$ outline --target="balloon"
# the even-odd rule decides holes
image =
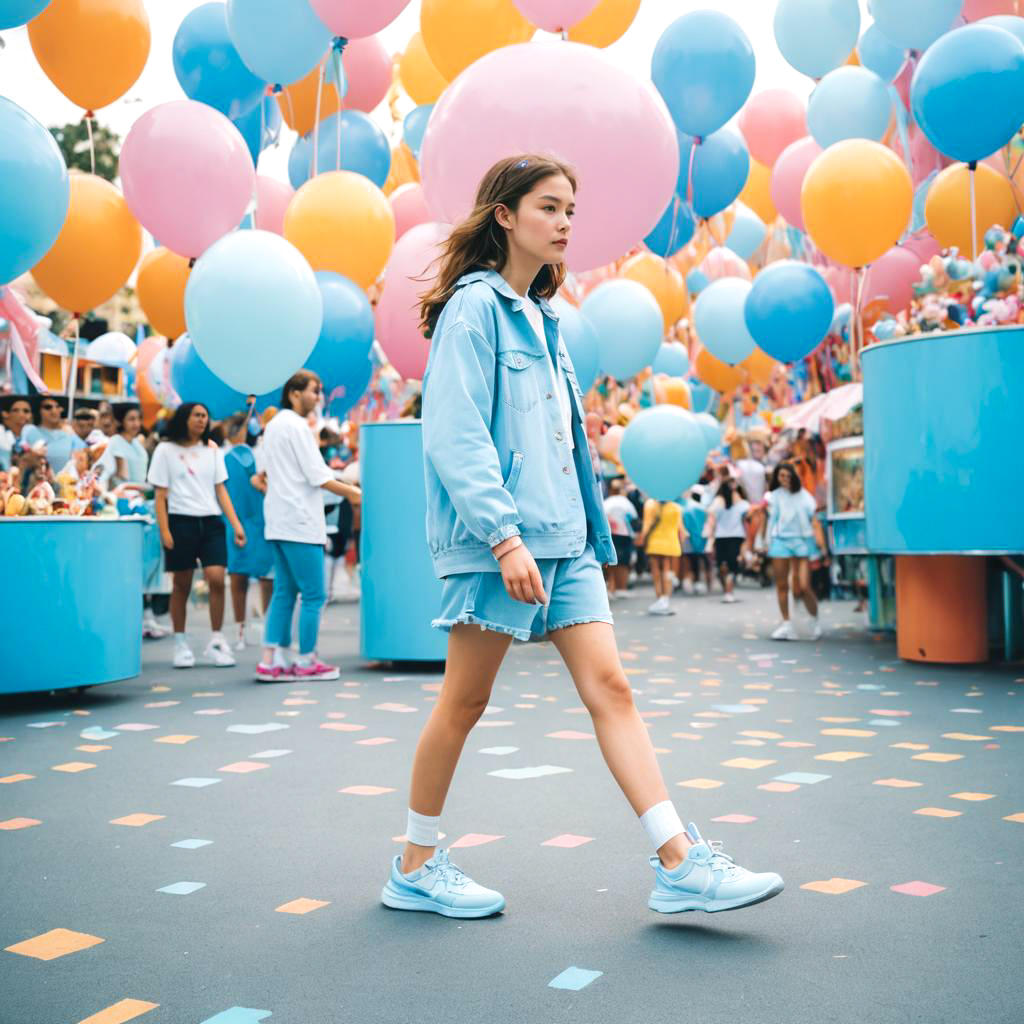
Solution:
[[[741,135],[725,127],[710,135],[694,148],[694,137],[679,132],[680,166],[676,190],[683,199],[691,193],[693,209],[698,216],[707,218],[723,210],[731,204],[741,192],[749,176],[750,158]]]
[[[737,278],[750,282],[752,274],[745,259],[726,247],[716,246],[709,251],[698,268],[703,273],[707,283],[730,277]]]
[[[754,352],[740,365],[747,371],[751,382],[763,389],[768,387],[772,382],[777,370],[781,369],[780,364],[774,359],[759,348],[755,348]]]
[[[70,196],[69,177],[62,154],[52,134],[23,109],[0,95],[0,138],[4,139],[0,153],[0,286],[12,281],[39,261],[57,240],[68,211]]]
[[[713,282],[701,292],[697,299],[694,310],[694,326],[701,341],[712,354],[727,364],[734,365],[746,358],[754,350],[755,342],[746,325],[744,318],[744,304],[751,291],[750,283],[738,278],[723,278]]]
[[[964,162],[979,160],[996,151],[1014,136],[1024,120],[1024,45],[1006,30],[985,24],[972,24],[948,33],[927,50],[917,67],[911,84],[911,101],[914,117],[932,144],[945,155]]]
[[[663,373],[673,377],[683,377],[689,372],[690,364],[689,359],[685,345],[675,342],[661,344],[652,365],[652,372],[656,374]]]
[[[476,60],[500,48],[528,41],[534,33],[534,28],[517,10],[511,0],[423,0],[420,13],[420,28],[424,45],[435,67],[450,82]]]
[[[759,216],[740,202],[737,206],[732,228],[726,239],[726,246],[745,260],[750,260],[763,243],[766,235],[766,226]]]
[[[861,139],[849,139],[835,144],[818,156],[807,172],[802,188],[801,207],[806,229],[817,246],[829,258],[848,267],[861,267],[875,260],[899,240],[905,230],[912,210],[913,190],[909,174],[897,156],[879,143]]]
[[[433,109],[433,104],[415,107],[403,120],[403,140],[418,160],[423,139],[431,113]]]
[[[674,405],[661,405],[638,412],[623,432],[620,448],[622,463],[629,476],[645,494],[657,501],[669,501],[677,498],[697,481],[704,468],[707,452],[706,438],[697,416]]]
[[[599,455],[614,462],[619,462],[621,440],[625,429],[621,426],[616,424],[608,428],[598,442]]]
[[[666,258],[676,253],[691,240],[696,229],[696,224],[692,207],[677,195],[673,195],[672,199],[656,226],[644,239],[645,244],[655,253]]]
[[[431,217],[421,185],[417,183],[410,183],[399,187],[392,192],[388,198],[395,218],[395,231],[396,241],[400,238],[413,226],[430,221]]]
[[[272,96],[265,96],[251,111],[232,121],[245,141],[254,165],[258,164],[260,153],[276,140],[280,132],[282,118],[279,107]]]
[[[1011,15],[1017,13],[1019,6],[1016,0],[964,0],[963,8],[960,15],[969,23],[987,17],[999,15]]]
[[[315,274],[323,302],[323,322],[318,341],[304,364],[305,368],[318,373],[328,394],[335,388],[342,385],[353,386],[361,380],[374,341],[374,313],[365,292],[356,284],[343,276],[326,270]]]
[[[91,341],[86,347],[84,355],[85,359],[111,365],[127,366],[136,355],[136,347],[131,338],[120,332],[108,332]]]
[[[548,32],[559,33],[572,27],[589,15],[596,5],[597,0],[514,0],[515,5],[524,17],[538,27]]]
[[[136,121],[122,144],[120,170],[126,201],[145,228],[167,247],[184,256],[195,257],[238,225],[251,199],[255,183],[255,171],[245,143],[237,129],[223,114],[201,103],[189,100],[168,102],[150,109]]]
[[[740,26],[726,15],[710,10],[689,12],[673,22],[662,33],[652,55],[651,78],[666,102],[678,129],[691,135],[705,137],[721,128],[745,103],[752,87],[755,73],[755,58],[750,42]]]
[[[581,310],[594,327],[598,340],[598,364],[601,372],[622,380],[627,380],[651,364],[661,344],[663,333],[663,318],[659,306],[649,291],[636,281],[621,279],[602,283],[584,299]]]
[[[701,348],[696,357],[694,367],[695,373],[700,380],[709,387],[722,394],[730,393],[742,385],[744,378],[741,371],[717,358],[707,348]],[[695,407],[699,403],[695,397]]]
[[[805,230],[800,204],[801,190],[806,171],[821,152],[821,148],[813,138],[807,136],[788,146],[779,157],[771,173],[770,186],[771,198],[775,206],[787,223],[800,230]]]
[[[921,264],[927,263],[931,257],[940,253],[942,248],[929,231],[924,230],[906,238],[902,244],[915,255]]]
[[[154,398],[161,406],[170,407],[180,404],[180,398],[176,393],[170,383],[170,349],[164,348],[159,350],[149,363],[144,377],[137,376],[137,384],[145,381],[151,390]]]
[[[399,69],[399,77],[402,85],[409,97],[418,105],[432,104],[436,102],[447,83],[432,61],[423,43],[422,35],[417,31],[410,39],[400,60]]]
[[[331,270],[355,281],[364,288],[373,283],[383,269],[394,245],[395,228],[394,217],[386,196],[365,176],[349,171],[335,171],[319,175],[302,186],[293,198],[285,214],[284,234],[304,255],[314,270]]]
[[[577,308],[557,294],[551,301],[552,306],[559,318],[559,329],[567,348],[582,391],[586,393],[596,382],[599,370],[599,344],[597,332],[587,317]]]
[[[388,178],[383,187],[384,194],[389,195],[402,184],[420,183],[419,165],[409,149],[403,142],[399,142],[391,149],[391,168]]]
[[[892,82],[903,68],[906,61],[905,49],[896,45],[882,32],[876,24],[872,23],[865,30],[861,36],[857,46],[857,52],[862,66],[878,75],[885,82]]]
[[[885,299],[885,307],[890,313],[897,314],[909,307],[913,298],[913,285],[921,279],[921,259],[909,248],[899,245],[893,247],[870,266],[865,275],[863,296],[865,303],[881,298]]]
[[[283,235],[284,216],[287,208],[294,194],[294,190],[287,184],[264,175],[256,175],[256,204],[253,215],[254,227]]]
[[[441,248],[451,231],[451,225],[429,222],[410,228],[396,244],[388,264],[383,286],[376,311],[379,341],[388,359],[403,377],[422,380],[430,347],[420,331],[420,296],[431,289],[439,267],[435,262],[441,254]]]
[[[862,67],[844,66],[829,72],[818,84],[810,96],[807,112],[807,123],[810,133],[824,149],[841,140],[851,138],[867,138],[880,141],[888,131],[891,103],[886,84],[874,73]]]
[[[61,307],[74,313],[86,313],[111,298],[126,282],[139,259],[142,243],[142,231],[118,189],[101,177],[77,173],[70,174],[70,201],[67,215],[56,241],[39,263],[32,268],[33,275],[40,288]]]
[[[303,365],[317,342],[323,321],[323,304],[316,278],[300,252],[286,240],[269,232],[257,230],[232,233],[216,242],[196,262],[186,287],[185,308],[188,331],[198,354],[209,369],[227,385],[245,394],[263,394],[281,385]]]
[[[686,275],[686,283],[688,291],[691,295],[699,294],[710,282],[710,278],[699,268],[695,268]]]
[[[665,329],[669,328],[682,317],[685,307],[686,296],[684,282],[681,274],[660,257],[652,253],[642,252],[630,258],[620,267],[620,276],[625,279],[636,281],[648,289],[658,304],[662,314]]]
[[[0,30],[17,27],[25,24],[34,18],[46,7],[50,0],[4,0],[0,8]]]
[[[574,42],[582,43],[601,48],[609,46],[624,34],[635,18],[640,6],[640,0],[599,0],[593,11],[569,30],[569,39]]]
[[[187,98],[206,103],[232,119],[240,117],[257,106],[265,89],[265,82],[253,74],[242,61],[229,36],[225,3],[210,2],[193,9],[183,19],[174,37],[172,51],[174,72]]]
[[[716,417],[707,412],[694,414],[695,420],[701,431],[707,450],[712,451],[720,445],[722,440],[722,424]]]
[[[752,95],[739,114],[738,127],[752,156],[767,167],[772,167],[785,148],[807,134],[806,115],[806,106],[803,100],[787,89],[773,88]]]
[[[380,38],[371,35],[365,38],[352,39],[342,50],[342,66],[347,83],[343,104],[346,109],[371,113],[385,98],[392,81],[392,57]],[[331,81],[331,87],[337,97],[337,86]]]
[[[879,30],[894,44],[903,48],[924,52],[941,36],[951,28],[962,7],[963,0],[870,0],[870,9]]]
[[[167,357],[169,364],[171,385],[182,402],[198,401],[205,405],[213,420],[222,420],[247,409],[251,392],[244,393],[230,387],[208,368],[201,358],[188,334],[183,334],[174,344]],[[276,388],[256,397],[256,409],[268,407],[278,399],[279,392]]]
[[[692,403],[691,391],[688,382],[680,378],[667,378],[660,382],[655,380],[656,399],[659,404],[666,403],[674,405],[687,410],[691,409]]]
[[[744,314],[746,326],[759,348],[770,357],[785,362],[796,362],[811,353],[826,336],[832,322],[834,305],[831,293],[822,275],[808,264],[790,260],[782,260],[768,265],[756,278],[745,303]]]
[[[150,49],[150,27],[143,0],[51,0],[44,10],[28,24],[29,42],[42,70],[58,89],[77,106],[94,111],[106,106],[123,96],[137,81],[146,63]]]
[[[333,35],[345,37],[349,40],[370,36],[391,24],[408,4],[409,0],[373,0],[372,4],[364,0],[310,0],[314,12]]]
[[[767,224],[773,223],[778,215],[771,197],[771,171],[767,167],[752,159],[747,180],[739,196],[740,201],[752,210]]]
[[[470,211],[481,177],[496,161],[513,153],[556,153],[578,172],[577,211],[566,261],[574,271],[610,264],[654,228],[673,194],[679,170],[679,148],[671,118],[653,89],[616,65],[601,51],[572,42],[538,42],[505,47],[480,59],[447,88],[435,106],[423,144],[420,163],[425,194],[436,219],[456,223]],[[609,160],[611,150],[619,153],[619,159]]]
[[[374,364],[371,358],[366,358],[347,382],[337,385],[330,390],[325,397],[325,410],[328,415],[343,419],[352,407],[362,398],[373,375]],[[382,378],[381,387],[386,382]]]
[[[155,332],[169,338],[175,338],[185,332],[184,300],[185,287],[190,273],[189,260],[163,247],[157,247],[145,255],[139,267],[136,285],[137,298],[147,319]]]
[[[688,382],[690,394],[691,408],[693,412],[709,411],[715,402],[717,396],[714,390],[701,380],[691,378]],[[723,364],[719,364],[727,371],[731,373],[737,372]],[[709,359],[713,359],[710,354],[705,352]]]
[[[787,62],[797,70],[814,79],[819,79],[832,70],[844,64],[857,43],[860,24],[860,12],[857,0],[779,0],[774,14],[773,27],[778,48]]]
[[[308,0],[289,0],[286,12],[279,0],[227,0],[227,23],[232,40],[245,65],[260,78],[272,84],[286,85],[301,79],[315,67],[324,55],[331,41],[330,33],[312,10]]]
[[[321,121],[338,112],[343,106],[335,83],[326,79],[324,69],[328,58],[324,58],[306,75],[297,81],[285,86],[276,95],[276,105],[285,123],[301,135],[308,135],[313,129],[316,122],[317,98],[319,89],[320,99],[319,117]],[[345,63],[343,52],[343,68]]]
[[[386,136],[374,120],[361,111],[344,110],[323,121],[319,128],[317,144],[317,161],[318,173],[338,170],[339,136],[340,131],[341,170],[351,171],[364,175],[379,187],[387,180],[390,169],[391,155]],[[298,188],[310,178],[314,148],[312,137],[297,140],[289,160],[289,177],[293,187]]]
[[[1014,35],[1024,43],[1024,18],[1010,15],[998,15],[982,19],[984,20],[980,23],[1003,29]]]
[[[975,173],[976,235],[972,246],[971,227],[969,171],[965,164],[955,164],[939,173],[928,192],[925,207],[925,214],[929,231],[943,247],[956,246],[963,257],[972,259],[984,249],[984,234],[992,225],[996,224],[1009,229],[1018,215],[1012,188],[1007,179],[985,164],[979,164]]]

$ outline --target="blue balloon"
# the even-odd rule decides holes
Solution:
[[[44,10],[51,0],[0,0],[0,30],[17,27],[25,24]]]
[[[749,96],[755,78],[755,60],[753,48],[741,27],[730,17],[712,10],[698,10],[679,17],[665,29],[657,43],[652,56],[652,80],[664,99],[677,126],[683,132],[703,138],[718,130],[738,112]]]
[[[321,121],[317,142],[317,163],[318,173],[338,170],[338,134],[340,128],[341,154],[341,169],[363,174],[379,187],[384,185],[390,172],[391,154],[387,139],[380,127],[365,113],[355,110],[345,110]],[[313,136],[309,135],[297,140],[289,158],[289,179],[296,190],[309,179],[313,160]]]
[[[884,137],[888,128],[891,106],[890,96],[886,84],[878,75],[862,67],[844,66],[828,73],[818,84],[809,98],[807,112],[808,131],[823,149],[839,141],[852,138],[862,138],[879,141]]]
[[[621,461],[629,476],[645,494],[658,501],[674,500],[697,481],[704,468],[708,449],[700,424],[693,414],[675,405],[663,404],[637,412],[624,431],[620,446]]]
[[[0,96],[0,208],[0,286],[8,283],[33,267],[54,244],[66,218],[70,197],[69,179],[63,156],[53,136],[27,112],[4,97]]]
[[[686,283],[688,291],[691,295],[698,295],[710,284],[710,280],[704,272],[698,268],[694,268],[686,275]]]
[[[773,29],[777,45],[784,59],[798,71],[814,79],[819,79],[832,70],[844,64],[857,43],[860,25],[860,13],[858,0],[779,0],[774,14]]]
[[[310,7],[308,0],[290,0],[285,4],[278,0],[227,0],[227,22],[231,40],[245,64],[255,75],[269,83],[283,85],[294,83],[309,73],[324,56],[331,42],[331,34]]]
[[[433,103],[415,107],[403,120],[403,140],[418,161],[422,143],[430,116],[433,109]]]
[[[736,207],[733,225],[724,245],[745,260],[750,260],[763,242],[767,232],[766,225],[756,213],[740,202]]]
[[[696,223],[692,206],[675,194],[665,211],[652,231],[644,238],[644,242],[651,251],[665,258],[676,253],[692,239],[696,229]]]
[[[330,271],[319,271],[315,276],[323,302],[323,322],[319,338],[312,352],[305,362],[305,368],[317,373],[328,393],[336,387],[345,386],[349,391],[361,378],[374,341],[374,319],[372,307],[363,289],[344,276]]]
[[[762,351],[781,362],[796,362],[812,352],[827,335],[833,322],[834,304],[831,292],[822,275],[807,263],[784,260],[770,264],[758,274],[746,300],[744,314],[748,330]]]
[[[587,296],[582,303],[582,312],[590,321],[596,331],[598,343],[598,364],[601,371],[621,381],[629,379],[652,363],[661,343],[664,331],[664,322],[660,308],[648,289],[637,282],[626,279],[617,279],[603,283]]]
[[[696,413],[694,417],[702,432],[708,451],[711,452],[721,445],[723,428],[721,423],[714,415],[706,412]]]
[[[169,357],[171,384],[183,402],[201,402],[208,410],[212,419],[221,420],[248,408],[248,396],[229,387],[206,366],[195,349],[190,337],[186,334],[180,337],[170,350]],[[257,409],[262,402],[265,408],[274,403],[279,396],[276,390],[257,397]]]
[[[834,313],[831,321],[828,333],[835,333],[850,323],[852,316],[852,307],[850,303],[843,303],[835,307]]]
[[[688,354],[685,346],[679,343],[663,343],[660,347],[652,365],[652,373],[663,373],[673,377],[683,377],[689,372],[690,364]]]
[[[1024,18],[1011,15],[997,15],[980,19],[976,24],[984,24],[1004,29],[1014,35],[1024,43]]]
[[[963,5],[963,0],[869,0],[869,9],[879,30],[894,44],[906,50],[924,51],[941,36],[951,29]]]
[[[688,381],[690,388],[691,406],[694,413],[710,411],[715,402],[717,393],[708,385],[693,377]]]
[[[678,138],[680,149],[680,171],[677,183],[677,193],[685,199],[690,185],[693,209],[699,217],[708,218],[728,207],[741,192],[749,176],[750,162],[749,153],[742,137],[731,129],[726,128],[717,131],[705,138],[694,148],[695,138],[680,131]],[[690,178],[691,156],[692,160],[692,183]]]
[[[1006,30],[988,25],[971,24],[946,34],[931,46],[921,59],[912,79],[911,100],[913,114],[929,141],[943,154],[964,162],[977,161],[995,152],[1015,135],[1024,120],[1024,45]]]
[[[886,82],[891,82],[899,73],[906,61],[905,51],[888,39],[876,24],[872,23],[865,30],[861,36],[857,46],[857,53],[862,66],[875,73]]]
[[[373,371],[373,362],[368,356],[359,364],[353,367],[351,375],[347,382],[339,384],[328,390],[325,395],[325,410],[327,415],[343,419],[348,412],[363,396],[371,379]]]
[[[585,393],[596,383],[599,370],[599,348],[597,332],[588,318],[577,308],[560,296],[555,296],[550,302],[559,319],[559,328],[575,370],[581,390]]]
[[[263,150],[277,139],[282,125],[282,118],[279,105],[273,96],[265,96],[252,110],[238,118],[234,118],[233,122],[245,140],[253,160],[254,166],[258,165],[259,155]]]
[[[744,318],[744,304],[751,289],[751,284],[740,278],[728,277],[714,281],[701,291],[694,308],[694,325],[699,338],[711,354],[730,365],[737,365],[754,352],[755,342],[747,328]]]

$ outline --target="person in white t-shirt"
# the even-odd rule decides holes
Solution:
[[[635,525],[640,521],[635,507],[624,494],[624,478],[614,478],[608,483],[609,495],[603,502],[605,514],[608,520],[617,557],[617,565],[606,567],[606,577],[609,599],[615,599],[621,594],[626,597],[635,539]]]
[[[340,670],[319,660],[316,649],[321,613],[326,600],[325,563],[326,527],[322,489],[358,503],[362,493],[360,488],[337,480],[321,455],[307,418],[323,398],[320,377],[305,369],[294,374],[283,387],[280,410],[265,428],[261,447],[266,478],[266,496],[264,505],[265,537],[272,549],[274,564],[274,589],[266,620],[264,655],[255,672],[259,681],[325,680],[339,678]],[[294,608],[301,593],[298,628],[300,653],[293,665],[288,659]]]
[[[227,518],[234,532],[234,543],[241,548],[247,541],[224,484],[228,476],[221,450],[210,443],[208,410],[202,403],[188,402],[180,405],[168,422],[165,440],[155,449],[147,478],[156,490],[156,515],[165,551],[165,566],[173,579],[170,608],[175,643],[174,668],[191,668],[196,662],[185,633],[187,603],[196,566],[201,564],[209,590],[209,607],[212,636],[203,655],[216,667],[234,666],[236,660],[222,631],[225,600],[225,574],[227,561],[226,532],[221,513]]]
[[[736,603],[738,599],[734,593],[735,578],[739,570],[739,558],[746,536],[745,520],[750,510],[750,503],[745,498],[741,487],[730,477],[723,477],[710,506],[706,529],[710,536],[714,538],[715,560],[724,591],[723,603]]]

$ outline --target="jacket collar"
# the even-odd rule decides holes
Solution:
[[[519,295],[497,271],[492,269],[473,271],[463,275],[457,280],[455,287],[458,288],[476,281],[485,281],[497,292],[511,301],[513,311],[522,311],[525,301],[523,296]],[[537,302],[543,314],[557,323],[559,318],[546,298],[535,297]]]

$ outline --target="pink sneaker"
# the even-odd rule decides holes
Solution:
[[[294,680],[293,667],[287,668],[275,665],[267,665],[261,662],[257,666],[255,672],[255,679],[264,682],[289,681]]]
[[[339,667],[326,664],[315,658],[309,665],[302,665],[298,663],[293,664],[291,671],[293,679],[301,679],[313,681],[320,680],[335,680],[340,678],[340,671]]]

